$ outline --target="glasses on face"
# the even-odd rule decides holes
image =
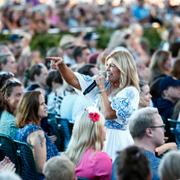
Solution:
[[[152,126],[149,128],[161,128],[165,129],[165,124],[161,124],[163,125]]]

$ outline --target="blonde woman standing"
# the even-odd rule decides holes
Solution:
[[[129,128],[128,126],[129,122],[129,118],[134,111],[138,109],[139,99],[139,81],[135,63],[134,59],[130,52],[126,48],[118,47],[111,52],[106,58],[106,78],[100,74],[94,77],[85,76],[79,73],[75,73],[65,65],[62,59],[57,57],[50,57],[59,70],[64,79],[71,85],[76,88],[83,92],[95,79],[97,85],[94,89],[87,94],[86,97],[91,99],[96,105],[100,107],[106,120],[105,125],[107,129],[106,132],[105,152],[107,152],[114,161],[116,157],[116,152],[128,146],[133,144],[133,140],[129,132]]]

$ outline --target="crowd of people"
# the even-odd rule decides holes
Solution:
[[[20,141],[26,143],[31,147],[39,179],[70,180],[93,180],[97,179],[102,180],[159,180],[173,180],[180,179],[179,169],[180,149],[180,25],[180,19],[176,7],[172,8],[168,4],[164,4],[165,8],[158,10],[158,6],[149,4],[142,0],[138,0],[129,6],[123,0],[119,7],[113,7],[111,3],[103,5],[81,3],[71,6],[68,1],[52,6],[38,4],[38,1],[32,1],[36,4],[28,3],[24,5],[5,6],[0,10],[1,22],[1,32],[10,32],[10,42],[0,44],[0,133],[15,141]],[[72,32],[62,36],[58,46],[49,48],[44,59],[38,50],[31,51],[30,44],[32,36],[38,33],[47,33],[53,29]],[[167,28],[161,33],[162,43],[157,49],[151,49],[143,36],[143,28],[152,25],[154,22]],[[3,156],[0,147],[0,178],[17,179],[22,178],[15,174],[16,166],[8,156]],[[99,49],[97,45],[98,35],[93,29],[100,25],[114,30],[106,49]],[[80,33],[72,35],[73,28],[77,28]],[[85,32],[86,27],[91,27],[91,32]],[[170,120],[178,124],[173,127]],[[28,11],[24,10],[28,7]]]

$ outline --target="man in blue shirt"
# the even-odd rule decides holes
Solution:
[[[131,118],[129,128],[130,128],[130,132],[134,140],[135,145],[143,149],[145,155],[149,161],[150,165],[151,172],[152,178],[154,180],[159,180],[158,173],[158,167],[160,162],[159,158],[155,156],[155,149],[160,146],[164,144],[164,130],[165,126],[161,117],[159,114],[157,108],[147,107],[145,108],[140,109],[136,112],[135,112]],[[116,165],[114,165],[113,173],[116,173]]]

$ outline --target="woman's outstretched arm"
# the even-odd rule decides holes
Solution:
[[[47,57],[47,59],[50,59],[52,63],[52,67],[55,68],[57,68],[66,82],[70,85],[77,89],[81,90],[80,84],[74,72],[66,65],[61,57]]]

